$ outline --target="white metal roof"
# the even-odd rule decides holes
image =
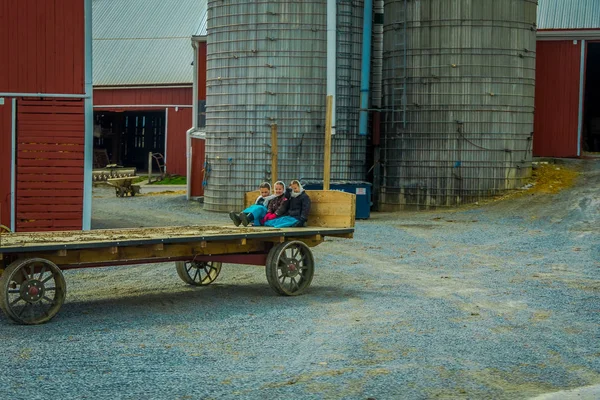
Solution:
[[[191,84],[193,77],[193,50],[191,44],[191,36],[199,34],[206,33],[207,0],[93,0],[93,86],[145,85],[160,84]]]
[[[574,30],[575,29],[600,29],[600,0],[539,0],[538,7],[537,21],[538,29]]]

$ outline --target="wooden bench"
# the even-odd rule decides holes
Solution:
[[[307,190],[306,192],[311,201],[311,206],[307,226],[312,227],[341,228],[349,228],[355,226],[356,205],[356,195],[349,193],[339,191]],[[260,194],[259,190],[245,193],[244,204],[247,207],[255,203],[256,199]]]

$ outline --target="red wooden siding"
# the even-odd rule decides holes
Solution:
[[[126,105],[130,106],[139,105],[187,105],[191,107],[192,103],[192,88],[170,88],[151,87],[147,88],[127,89],[102,89],[94,88],[93,97],[94,106],[113,106]]]
[[[0,92],[51,93],[80,94],[84,93],[84,60],[85,56],[84,21],[84,0],[0,0],[0,72]]]
[[[198,54],[198,99],[202,100],[206,100],[206,86],[207,64],[207,44],[208,43],[204,42],[199,43]]]
[[[537,41],[535,109],[533,151],[534,156],[555,157],[576,157],[577,153],[580,73],[581,45],[579,40],[576,45],[571,41]]]
[[[12,100],[9,98],[4,98],[4,105],[0,105],[0,224],[10,227],[10,208],[11,172],[12,142],[11,138],[12,130],[12,109],[11,104]]]
[[[17,162],[16,213],[16,231],[27,231],[82,229],[82,223],[84,150],[84,109],[82,100],[53,100],[19,99],[17,107]]]
[[[204,177],[205,148],[205,140],[192,138],[191,141],[192,152],[191,157],[191,168],[190,189],[190,197],[199,197],[204,195],[204,188],[202,184]]]
[[[174,108],[169,108],[168,113],[167,135],[166,166],[168,174],[175,174],[183,176],[187,176],[186,153],[186,132],[192,125],[192,108],[180,108],[176,112]]]

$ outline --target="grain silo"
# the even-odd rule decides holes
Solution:
[[[229,1],[208,1],[207,88],[205,209],[215,211],[228,211],[242,206],[242,192],[255,189],[261,181],[270,180],[271,174],[270,148],[271,124],[278,124],[278,177],[287,181],[297,178],[321,179],[323,175],[323,155],[327,67],[327,4],[326,0],[282,1],[233,0]],[[337,84],[337,131],[332,142],[332,179],[364,179],[364,165],[365,139],[356,133],[359,98],[362,1],[338,1],[337,66],[339,73]]]
[[[521,186],[524,178],[530,176],[533,125],[537,0],[386,0],[384,30],[384,134],[382,144],[383,159],[382,184],[379,203],[382,210],[447,206],[470,202]]]

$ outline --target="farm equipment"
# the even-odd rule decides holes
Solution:
[[[131,177],[109,178],[107,181],[107,183],[115,188],[116,196],[119,197],[126,197],[128,194],[132,197],[140,193],[140,185],[134,185],[133,183],[137,176],[129,176]]]
[[[51,320],[63,305],[66,295],[66,282],[61,271],[79,268],[174,262],[177,274],[185,283],[194,286],[206,286],[215,281],[221,271],[222,263],[264,265],[268,284],[278,295],[293,296],[304,293],[312,282],[315,264],[311,248],[324,242],[326,237],[352,238],[354,233],[355,211],[355,194],[331,191],[307,191],[312,202],[307,228],[225,227],[197,226],[78,231],[63,231],[1,234],[0,240],[0,307],[9,319],[19,324],[40,324]],[[253,204],[257,192],[246,193],[245,204]]]

